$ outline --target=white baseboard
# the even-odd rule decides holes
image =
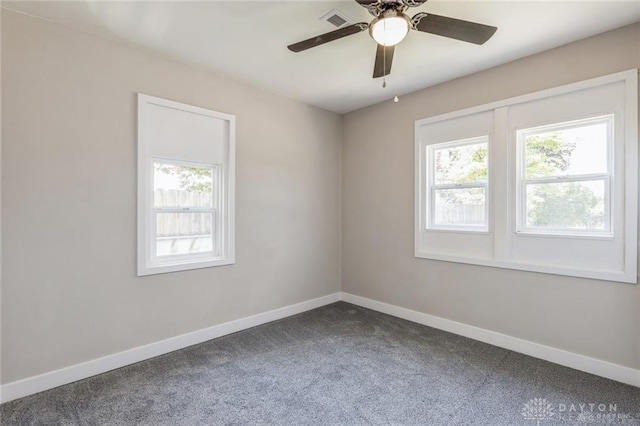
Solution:
[[[606,378],[635,386],[640,387],[640,370],[627,367],[525,340],[462,323],[385,303],[343,292],[340,300],[359,306],[459,335],[541,359]]]
[[[0,387],[0,403],[6,402],[53,388],[164,354],[213,339],[287,317],[339,301],[341,293],[336,293],[236,320],[131,349],[46,373],[6,384]]]
[[[640,387],[640,370],[630,368],[551,347],[458,322],[342,292],[329,295],[207,328],[128,350],[0,386],[0,403],[6,402],[50,389],[190,346],[310,310],[342,300],[352,304],[453,333],[534,357],[624,383]]]

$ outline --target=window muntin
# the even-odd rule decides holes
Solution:
[[[182,259],[220,256],[221,249],[219,212],[220,200],[220,165],[179,162],[162,159],[153,159],[153,199],[151,217],[152,229],[154,233],[151,250],[153,262],[160,263]]]
[[[592,236],[612,236],[611,201],[612,183],[613,115],[596,117],[519,130],[517,134],[518,167],[517,218],[518,232],[533,234],[579,235]]]
[[[427,151],[427,162],[430,171],[429,178],[429,196],[427,201],[429,216],[427,223],[429,229],[438,229],[472,231],[488,231],[488,205],[487,201],[488,187],[488,136],[473,138],[431,145]]]

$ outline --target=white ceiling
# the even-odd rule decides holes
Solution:
[[[408,16],[424,11],[496,26],[499,30],[485,45],[479,46],[428,34],[412,31],[397,48],[387,88],[383,90],[381,79],[371,79],[376,44],[365,31],[300,53],[289,52],[286,45],[336,29],[320,18],[335,7],[356,22],[369,22],[373,17],[354,1],[158,1],[120,1],[84,0],[80,1],[2,1],[3,7],[56,22],[85,31],[138,44],[186,62],[204,67],[268,90],[322,108],[342,113],[393,98],[395,93],[401,95],[612,29],[640,21],[640,1],[469,1],[431,0],[417,8],[408,9]]]

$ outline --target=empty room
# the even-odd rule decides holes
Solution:
[[[591,1],[320,0],[316,1],[4,1],[0,2],[1,73],[0,150],[0,425],[488,425],[640,425],[640,296],[638,260],[640,1]]]

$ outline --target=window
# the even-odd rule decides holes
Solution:
[[[612,180],[610,160],[613,144],[613,115],[597,117],[521,130],[517,132],[519,177],[518,194],[518,232],[541,233],[551,233],[569,235],[596,235],[611,236],[611,186]]]
[[[430,210],[429,215],[429,225],[430,229],[471,230],[484,231],[488,230],[487,200],[488,184],[488,147],[487,136],[482,137],[439,144],[428,147],[428,153],[430,190],[429,195]]]
[[[155,262],[161,262],[165,259],[171,259],[186,255],[204,254],[215,257],[220,255],[220,225],[217,213],[221,204],[219,182],[220,165],[207,165],[191,163],[179,163],[155,159],[153,165],[154,205],[152,211],[155,233],[155,246],[152,252]]]
[[[637,283],[638,160],[637,69],[416,121],[415,257],[632,283]]]
[[[230,264],[233,260],[233,116],[144,95],[139,95],[139,148],[138,275],[143,275]]]

